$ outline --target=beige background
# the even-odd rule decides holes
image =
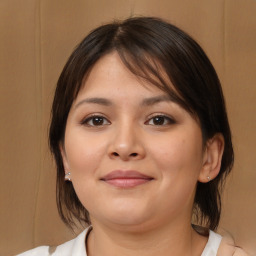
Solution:
[[[199,41],[211,59],[216,68],[222,82],[233,132],[236,157],[235,167],[226,187],[224,195],[224,208],[221,226],[231,232],[239,244],[245,247],[252,255],[256,255],[256,133],[256,74],[256,0],[100,0],[0,0],[0,176],[1,180],[0,193],[0,255],[8,256],[42,244],[57,244],[71,238],[72,234],[61,222],[58,217],[55,204],[55,176],[54,165],[47,148],[47,135],[50,107],[57,78],[67,58],[76,44],[94,27],[117,18],[123,18],[133,15],[153,15],[165,18],[187,31]]]

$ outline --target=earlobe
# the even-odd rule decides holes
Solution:
[[[198,180],[199,181],[203,183],[206,183],[213,179],[217,176],[219,172],[221,167],[221,163],[224,149],[224,138],[222,134],[218,133],[212,137],[212,138],[207,141],[204,153],[203,160],[203,165],[199,175]]]

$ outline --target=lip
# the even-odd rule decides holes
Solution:
[[[99,180],[101,180],[112,186],[120,188],[130,188],[134,187],[150,182],[154,178],[147,175],[141,173],[137,171],[131,170],[116,170],[109,173],[102,178]]]

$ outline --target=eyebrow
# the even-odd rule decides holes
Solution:
[[[109,106],[113,105],[111,101],[105,98],[88,98],[83,100],[82,100],[75,105],[75,109],[81,105],[85,103],[89,103],[101,105],[105,106]]]
[[[146,98],[143,100],[141,105],[144,106],[150,106],[158,103],[165,102],[176,102],[173,97],[172,97],[169,95],[159,95],[161,96],[149,97],[151,98]]]
[[[169,95],[159,95],[161,96],[157,96],[143,99],[140,105],[143,106],[149,106],[157,104],[163,102],[177,102]],[[81,105],[85,103],[96,104],[106,106],[112,106],[113,104],[111,100],[104,98],[92,97],[94,98],[87,98],[82,100],[75,105],[75,109],[79,107]]]

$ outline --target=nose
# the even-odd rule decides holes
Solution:
[[[143,142],[143,137],[138,128],[137,129],[131,125],[125,124],[121,126],[120,128],[113,131],[113,136],[111,142],[110,140],[109,150],[108,154],[111,159],[119,159],[123,161],[138,160],[143,159],[145,156],[145,146]]]

